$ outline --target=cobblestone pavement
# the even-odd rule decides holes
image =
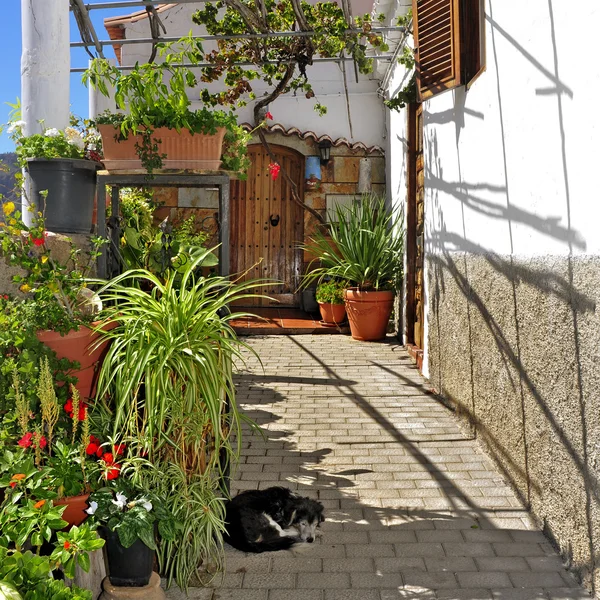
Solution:
[[[189,596],[203,600],[384,600],[407,599],[468,600],[571,600],[591,597],[571,577],[552,548],[478,444],[459,425],[452,413],[427,392],[427,384],[393,337],[384,343],[360,343],[346,336],[301,335],[248,338],[249,343],[261,357],[264,369],[252,355],[238,378],[238,401],[246,413],[263,427],[267,438],[246,432],[241,466],[232,484],[233,492],[283,485],[323,502],[327,516],[319,540],[292,550],[250,556],[227,547],[227,574],[210,589],[191,588]],[[170,598],[180,598],[181,591],[170,591]]]

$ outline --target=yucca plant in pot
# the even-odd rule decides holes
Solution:
[[[199,268],[213,251],[205,249],[195,254],[182,273],[172,273],[164,280],[144,269],[131,270],[115,278],[98,291],[117,326],[104,334],[111,343],[100,373],[95,418],[101,430],[112,429],[114,440],[126,444],[128,456],[144,456],[152,468],[141,467],[127,476],[138,490],[155,492],[178,524],[176,541],[158,538],[157,553],[161,574],[185,588],[202,562],[221,566],[223,546],[225,482],[229,466],[238,459],[240,448],[240,414],[236,406],[233,378],[233,360],[246,345],[237,338],[228,321],[244,315],[228,312],[231,302],[258,295],[254,291],[263,283],[255,281],[238,283],[219,276],[205,277],[199,275]]]
[[[369,194],[355,201],[348,207],[337,205],[332,212],[332,221],[325,230],[317,230],[304,247],[316,257],[313,262],[319,265],[312,269],[313,263],[304,278],[305,285],[315,280],[322,281],[326,276],[348,280],[351,285],[345,292],[344,298],[353,339],[372,341],[381,339],[385,336],[394,301],[394,294],[400,289],[403,271],[404,234],[402,213],[394,215],[388,211],[384,198]]]

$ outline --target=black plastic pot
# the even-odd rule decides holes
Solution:
[[[151,576],[153,571],[154,551],[147,546],[139,539],[130,547],[126,548],[121,545],[117,533],[103,527],[100,532],[106,542],[105,546],[108,565],[108,576],[112,585],[122,587],[140,587],[148,585]]]
[[[29,175],[28,198],[29,203],[34,205],[38,211],[45,211],[46,230],[58,233],[77,233],[86,234],[91,232],[95,191],[96,187],[96,171],[101,167],[97,162],[80,159],[48,159],[35,158],[27,160],[27,170]],[[48,190],[45,202],[40,192]]]

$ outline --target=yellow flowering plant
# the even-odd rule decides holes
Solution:
[[[19,267],[21,271],[11,277],[15,288],[35,301],[36,329],[52,329],[63,333],[83,322],[90,321],[97,308],[97,304],[93,300],[93,293],[87,289],[86,279],[105,241],[98,237],[92,238],[90,250],[86,252],[71,243],[68,261],[61,262],[53,256],[47,233],[43,214],[30,207],[31,215],[30,223],[26,224],[21,213],[12,200],[2,202],[3,198],[0,194],[0,200],[5,221],[0,223],[0,254],[9,266]]]

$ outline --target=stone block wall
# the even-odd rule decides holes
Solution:
[[[428,255],[428,364],[431,383],[470,424],[522,501],[560,550],[566,561],[591,591],[600,589],[600,368],[600,256],[518,258],[507,256],[448,253]]]

